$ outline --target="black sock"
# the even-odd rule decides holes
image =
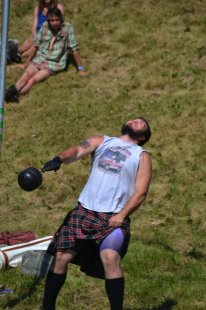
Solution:
[[[61,288],[63,285],[65,281],[67,273],[63,274],[57,274],[50,271],[49,271],[47,275],[45,286],[43,302],[43,309],[48,310],[54,310],[57,297]]]
[[[110,303],[110,309],[113,310],[122,310],[123,308],[124,287],[124,277],[120,278],[108,279],[105,279],[105,287]]]

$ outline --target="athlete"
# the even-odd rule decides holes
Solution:
[[[44,164],[43,171],[55,171],[59,169],[62,163],[67,164],[78,160],[87,155],[92,154],[91,172],[87,182],[79,196],[77,206],[69,212],[62,224],[55,234],[47,250],[54,258],[46,280],[42,309],[47,310],[54,310],[58,294],[65,281],[69,263],[75,263],[81,266],[81,270],[90,275],[105,279],[105,286],[109,301],[111,310],[122,310],[124,294],[124,273],[120,263],[127,250],[130,233],[130,220],[129,216],[137,210],[145,199],[148,191],[152,173],[151,156],[141,147],[150,140],[151,133],[150,126],[145,118],[140,117],[125,123],[122,127],[120,137],[99,136],[92,136],[78,145],[71,147],[60,153],[53,159]]]

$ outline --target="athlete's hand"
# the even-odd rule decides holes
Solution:
[[[123,217],[119,214],[115,214],[117,215],[113,215],[109,220],[109,226],[112,227],[121,227],[124,221],[124,217]]]
[[[56,156],[56,157],[49,161],[45,163],[42,169],[41,170],[42,172],[51,171],[57,171],[60,167],[62,163],[62,161],[60,157],[58,156]]]

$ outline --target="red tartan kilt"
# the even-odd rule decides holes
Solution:
[[[114,227],[109,227],[108,223],[110,218],[115,214],[111,213],[98,212],[92,211],[85,208],[80,204],[78,206],[68,213],[64,220],[63,224],[61,225],[55,234],[48,249],[49,253],[53,253],[57,251],[61,251],[67,249],[75,248],[78,240],[93,240],[96,244],[100,244],[102,240],[114,230]],[[124,236],[128,236],[130,233],[130,220],[128,217],[124,222],[121,228]]]
[[[80,270],[90,276],[105,279],[104,269],[99,254],[99,243],[116,228],[112,227],[109,227],[108,222],[113,213],[109,213],[97,212],[86,209],[79,204],[76,208],[69,212],[65,218],[63,223],[56,232],[47,250],[52,255],[59,251],[63,251],[69,249],[73,249],[77,254],[72,262],[72,263],[80,266]],[[126,253],[129,244],[130,234],[130,218],[126,218],[121,228],[125,237],[125,241],[120,254],[122,259]]]

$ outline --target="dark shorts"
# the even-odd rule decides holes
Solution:
[[[104,278],[104,274],[99,255],[99,246],[104,238],[108,236],[115,228],[113,227],[109,227],[108,222],[113,213],[96,212],[86,209],[79,204],[76,208],[69,212],[65,218],[63,223],[56,232],[47,250],[52,255],[59,251],[65,251],[69,249],[74,250],[77,254],[73,262],[73,263],[81,266],[81,271],[82,271],[89,275],[100,278]],[[125,238],[124,245],[120,254],[122,258],[126,254],[130,236],[130,218],[126,218],[121,228],[122,231]]]

